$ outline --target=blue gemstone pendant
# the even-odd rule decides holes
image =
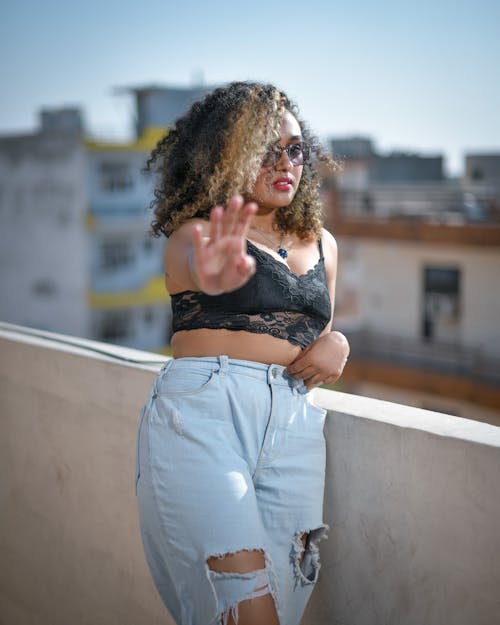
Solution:
[[[284,259],[286,259],[288,257],[288,253],[287,250],[281,247],[278,250],[278,254]]]

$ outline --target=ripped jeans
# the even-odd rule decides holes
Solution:
[[[217,625],[227,623],[230,614],[237,623],[239,602],[269,593],[273,598],[281,625],[298,625],[317,579],[320,566],[318,543],[329,528],[322,521],[325,467],[324,410],[314,406],[302,381],[286,375],[282,366],[220,357],[171,359],[165,364],[153,383],[148,400],[141,413],[138,429],[135,479],[141,533],[146,559],[160,596],[178,625]],[[265,567],[248,573],[218,572],[209,567],[207,560],[243,550],[258,550],[264,554]],[[308,538],[304,548],[302,538],[305,534]]]

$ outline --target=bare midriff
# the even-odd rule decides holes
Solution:
[[[229,358],[261,362],[267,364],[277,364],[286,366],[293,362],[302,349],[292,344],[288,341],[265,334],[261,334],[239,331],[220,329],[194,329],[196,330],[180,331],[175,333],[172,338],[171,343],[174,358],[189,357],[201,357],[225,355]]]

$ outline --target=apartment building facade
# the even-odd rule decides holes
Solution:
[[[5,321],[159,352],[168,345],[170,312],[169,299],[164,287],[162,266],[163,242],[149,236],[151,181],[142,171],[148,154],[165,130],[148,128],[141,137],[132,140],[112,143],[87,140],[82,130],[81,118],[62,110],[57,113],[43,114],[40,130],[30,135],[0,138],[0,223],[1,235],[0,278],[2,289],[0,318]]]

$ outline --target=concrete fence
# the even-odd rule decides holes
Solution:
[[[171,624],[147,570],[140,539],[134,485],[135,445],[138,413],[161,359],[157,355],[0,324],[0,625],[166,625]],[[321,542],[322,572],[302,625],[497,625],[500,621],[500,427],[348,394],[317,390],[317,402],[328,410],[326,430],[328,458],[324,519],[331,527],[329,540]]]

